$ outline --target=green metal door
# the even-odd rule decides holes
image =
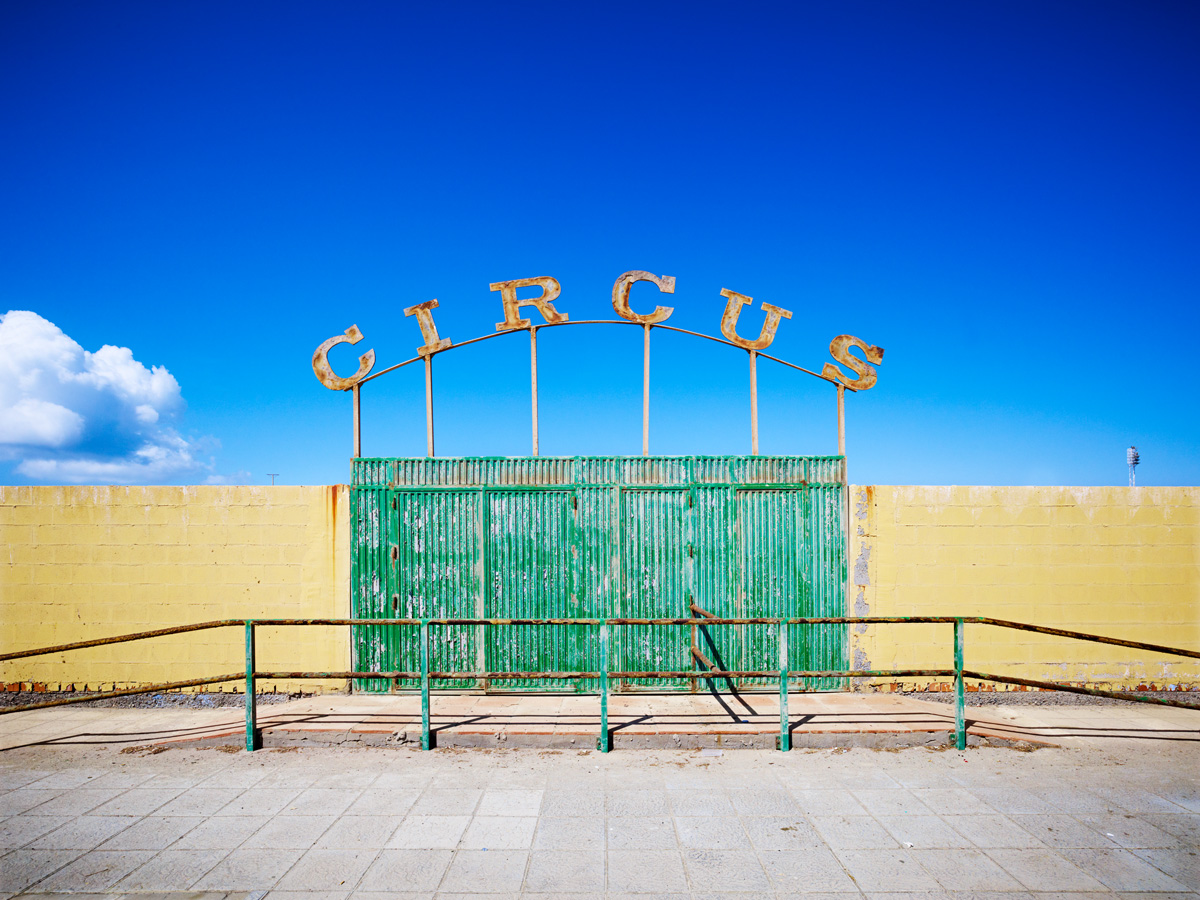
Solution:
[[[691,601],[719,617],[845,615],[844,465],[841,457],[539,457],[444,459],[355,459],[352,483],[352,614],[357,617],[553,618],[689,617]],[[430,665],[434,671],[595,671],[599,666],[597,631],[593,626],[433,626]],[[675,626],[612,626],[614,671],[693,670],[692,628]],[[696,626],[697,646],[721,669],[768,670],[778,668],[778,628],[771,626]],[[354,664],[359,671],[412,671],[420,667],[416,628],[366,625],[353,628]],[[792,669],[844,669],[845,626],[791,627],[789,642]],[[592,690],[590,682],[531,678],[438,682],[439,687],[481,687],[494,690]],[[694,679],[663,679],[619,685],[625,689],[696,689]],[[366,691],[388,691],[390,682],[364,678],[356,686]],[[840,684],[828,679],[809,686],[832,689]]]

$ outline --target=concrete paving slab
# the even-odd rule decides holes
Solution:
[[[382,849],[399,827],[403,820],[403,816],[379,815],[352,815],[346,814],[334,820],[329,828],[317,839],[314,846],[327,849]]]
[[[739,850],[749,850],[752,845],[740,818],[734,816],[725,817],[684,817],[675,820],[679,844],[682,848],[689,849]]]
[[[87,815],[74,819],[54,831],[42,836],[30,844],[31,849],[44,850],[90,850],[98,846],[130,826],[137,820],[130,817],[112,817]]]
[[[370,892],[377,893],[402,890],[411,892],[435,891],[441,882],[453,856],[453,852],[449,850],[402,850],[384,849],[376,857],[361,879],[356,892]]]
[[[530,855],[524,886],[524,897],[533,892],[543,892],[558,896],[594,892],[603,892],[605,887],[605,855],[602,849],[586,850],[535,850]]]
[[[72,821],[71,816],[50,816],[18,815],[0,822],[0,855],[9,850],[24,846],[44,835]]]
[[[1028,889],[1041,892],[1060,891],[1104,891],[1107,887],[1062,856],[1047,849],[993,849],[986,852],[988,856]]]
[[[390,849],[455,849],[471,820],[469,815],[424,816],[420,815],[410,815],[405,819],[384,846]]]
[[[23,891],[79,858],[86,851],[78,850],[48,850],[22,849],[21,851],[7,854],[0,858],[0,891],[14,893]]]
[[[656,893],[687,890],[688,886],[681,854],[678,850],[610,849],[607,854],[607,885],[610,892],[622,892]]]
[[[607,819],[607,847],[611,850],[675,850],[678,846],[677,832],[672,820],[665,816],[633,816],[629,817],[611,817]]]
[[[206,820],[202,817],[165,817],[156,815],[143,818],[121,831],[98,847],[103,850],[161,850],[170,846]]]
[[[767,874],[776,890],[781,892],[806,894],[851,892],[858,894],[858,888],[841,862],[827,846],[812,849],[759,851],[759,857]]]
[[[115,886],[115,890],[140,893],[147,892],[179,890],[180,886],[192,884],[216,866],[230,851],[226,849],[216,850],[185,850],[169,849],[159,853],[134,870]]]
[[[153,851],[90,851],[37,883],[38,890],[53,893],[105,892],[143,863],[155,855]]]
[[[380,851],[361,849],[321,849],[315,848],[307,851],[277,884],[281,890],[302,891],[323,891],[355,888]]]
[[[532,849],[549,851],[568,850],[596,850],[603,851],[605,847],[605,820],[600,817],[563,817],[559,818],[542,816],[538,821],[538,825],[533,838]]]
[[[270,890],[304,854],[304,850],[294,849],[283,850],[275,849],[236,849],[229,853],[213,868],[190,885],[194,889],[209,891],[217,890],[240,891]]]
[[[528,851],[502,851],[460,850],[455,855],[443,879],[440,887],[442,892],[476,893],[491,893],[520,892],[529,855]]]

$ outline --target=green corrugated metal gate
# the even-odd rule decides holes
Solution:
[[[354,459],[352,485],[352,615],[363,618],[416,617],[535,618],[566,617],[688,617],[690,601],[721,617],[845,616],[844,461],[842,457],[585,457]],[[434,671],[597,671],[599,664],[598,629],[588,626],[473,626],[442,627],[433,632],[429,663]],[[622,626],[614,628],[613,671],[674,671],[695,669],[688,626]],[[766,670],[778,667],[778,626],[723,625],[698,628],[700,649],[722,670]],[[356,625],[353,640],[356,671],[414,671],[420,667],[416,628]],[[845,625],[790,626],[788,641],[794,669],[846,669]],[[596,686],[580,678],[575,681],[438,682],[441,687],[588,691]],[[694,689],[695,681],[666,679],[618,686],[623,688]],[[375,679],[358,682],[359,690],[388,691],[392,683]],[[822,679],[809,687],[840,688],[835,679]]]

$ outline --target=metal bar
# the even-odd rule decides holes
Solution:
[[[430,710],[429,687],[430,678],[429,663],[429,619],[422,619],[420,625],[421,693],[422,736],[421,741],[421,750],[430,750]]]
[[[713,664],[697,646],[692,646],[691,651],[692,655],[706,667],[710,670],[716,670],[718,667]]]
[[[169,690],[238,681],[242,680],[244,673],[238,672],[230,674],[184,681],[157,683],[137,688],[116,690],[85,695],[11,707],[0,707],[0,715],[120,697],[137,695]]]
[[[0,654],[0,661],[17,659],[125,642],[221,627],[242,626],[245,621],[240,619],[226,619],[209,621],[200,623],[95,639],[46,647]]]
[[[599,671],[432,671],[427,674],[430,680],[459,680],[487,678],[495,680],[541,678],[558,680],[585,679],[600,679],[603,673]],[[751,678],[778,678],[780,670],[723,670],[715,669],[708,672],[684,671],[608,671],[608,678],[724,678],[728,677]],[[324,672],[257,672],[258,679],[326,679],[369,678],[385,680],[406,679],[421,679],[421,671],[383,671],[371,672],[349,671],[328,671]],[[954,677],[955,670],[910,669],[906,670],[792,670],[788,672],[788,678],[821,677],[890,677],[903,676]],[[243,678],[240,674],[232,677],[239,680]],[[83,699],[97,699],[94,695]]]
[[[1200,659],[1200,652],[1162,645],[1131,641],[1086,633],[1020,623],[988,617],[971,617],[964,620],[970,622],[1077,639],[1186,657]]]
[[[790,751],[790,720],[788,706],[788,689],[789,685],[788,670],[788,626],[781,626],[780,633],[779,653],[780,683],[780,728],[779,751]]]
[[[516,492],[527,493],[568,491],[582,488],[593,489],[607,488],[612,489],[630,487],[617,483],[598,482],[592,483],[581,483],[574,481],[562,481],[553,484],[535,485],[492,484],[448,485],[403,485],[396,489],[411,494],[449,492],[458,493],[465,491],[484,489],[490,492]],[[846,484],[840,480],[833,482],[804,481],[784,484],[757,483],[705,485],[709,487],[733,488],[739,491],[760,490],[783,491],[801,491],[816,488],[840,488]],[[692,484],[653,485],[654,491],[669,492],[688,492],[698,485]]]
[[[642,450],[643,456],[649,456],[649,426],[650,382],[650,340],[651,324],[644,324],[644,331],[643,389],[643,423]]]
[[[845,441],[845,386],[839,383],[837,386],[837,427],[838,455],[844,457],[846,452]]]
[[[641,326],[641,323],[621,319],[617,320],[583,320],[540,324],[535,327],[542,328],[566,326],[606,324],[605,325]],[[690,335],[739,349],[744,348],[727,340],[682,328],[655,323],[654,328]],[[507,334],[518,333],[520,328],[486,334],[479,337],[456,343],[439,352],[446,352]],[[763,357],[805,373],[831,384],[838,384],[832,379],[827,378],[821,374],[777,357],[764,353],[759,353]],[[363,384],[423,359],[418,356],[390,366],[363,378],[358,383]]]
[[[539,453],[538,402],[537,355],[536,335],[537,327],[531,325],[529,329],[530,339],[531,371],[532,434],[532,455],[536,457]]]
[[[1162,698],[1144,696],[1128,692],[1118,692],[1072,686],[1059,683],[1042,681],[964,670],[963,675],[967,678],[1033,687],[1130,701],[1157,704],[1200,711],[1200,705]]]
[[[749,353],[750,369],[750,402],[751,424],[751,455],[759,455],[757,396],[757,382],[756,369],[757,351],[751,349]]]
[[[707,619],[719,619],[716,615],[698,606],[695,602],[692,602],[688,605],[690,610],[700,616]]]
[[[356,383],[352,388],[353,424],[353,457],[357,459],[361,456],[361,415],[360,384]]]
[[[608,722],[609,638],[608,627],[606,623],[601,623],[599,639],[600,643],[600,734],[597,748],[604,754],[610,751],[610,737],[608,727]]]
[[[432,354],[424,356],[425,362],[425,386],[426,420],[427,457],[435,457],[434,423],[433,396]]]
[[[255,667],[255,628],[253,620],[246,620],[245,625],[245,664],[246,668],[245,699],[246,750],[251,752],[257,749],[256,700]]]
[[[253,620],[259,625],[283,626],[294,625],[418,625],[423,621],[441,625],[596,625],[606,622],[611,625],[691,625],[696,623],[695,617],[658,618],[475,618],[431,617],[427,619],[398,618],[326,618],[284,619],[261,618]],[[958,618],[951,616],[921,616],[901,617],[865,616],[861,617],[792,617],[716,618],[707,620],[705,624],[761,624],[765,625],[788,624],[798,625],[815,624],[953,624]],[[977,617],[962,617],[964,622],[987,624]],[[243,620],[230,620],[227,624],[243,625]]]
[[[966,747],[965,703],[963,674],[964,656],[964,626],[962,618],[955,620],[954,627],[955,702],[955,721],[956,749],[963,751]]]

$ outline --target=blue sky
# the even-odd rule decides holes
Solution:
[[[331,355],[343,375],[372,347],[381,368],[412,356],[421,334],[403,308],[437,297],[439,331],[457,342],[492,332],[503,315],[489,282],[550,274],[563,284],[557,307],[575,319],[611,317],[612,280],[633,268],[678,278],[670,300],[640,284],[633,306],[674,305],[672,325],[718,335],[725,287],[756,298],[742,317],[742,333],[757,334],[763,301],[791,310],[770,352],[819,371],[833,336],[848,332],[887,349],[876,388],[847,398],[850,477],[857,483],[1124,484],[1126,445],[1141,449],[1140,484],[1200,484],[1198,376],[1191,358],[1200,319],[1200,6],[1190,2],[661,4],[89,3],[11,0],[0,7],[0,308],[0,332],[0,482],[167,482],[334,483],[349,477],[350,397],[324,389],[309,369],[315,346],[356,323],[367,340]],[[539,336],[542,454],[640,453],[641,334],[632,327],[550,329]],[[656,331],[653,352],[651,452],[749,453],[747,362],[744,352]],[[513,334],[436,357],[437,451],[441,455],[529,453],[528,340]],[[835,453],[834,392],[826,383],[760,362],[762,453]],[[365,455],[424,454],[423,374],[415,365],[363,387]]]

